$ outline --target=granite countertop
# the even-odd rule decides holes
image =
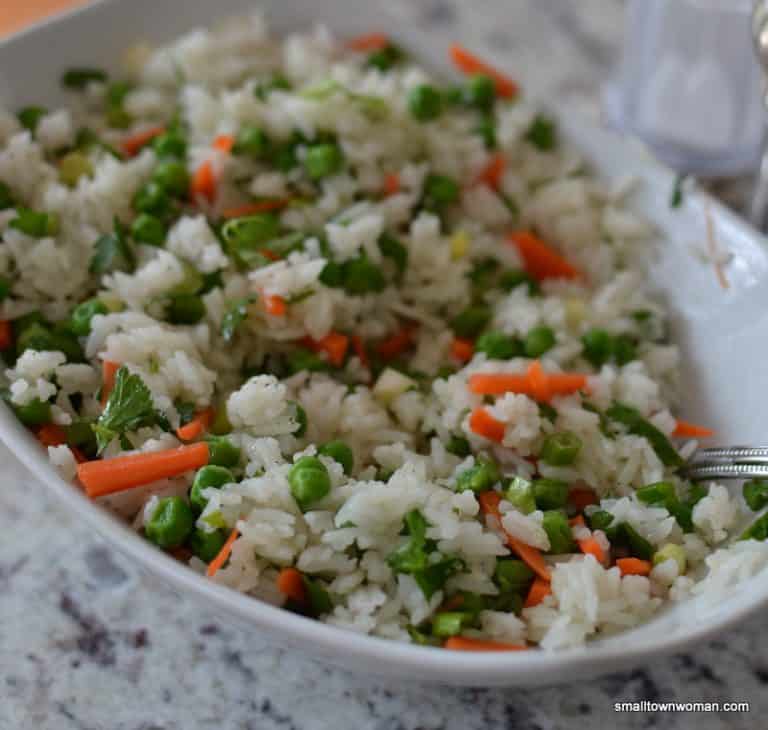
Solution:
[[[226,729],[371,730],[487,729],[552,730],[583,727],[735,730],[759,727],[759,714],[768,711],[768,636],[765,619],[758,616],[715,640],[627,672],[564,687],[535,690],[463,690],[371,679],[324,666],[297,654],[272,649],[255,633],[229,627],[219,618],[145,576],[46,496],[45,490],[0,445],[0,730],[192,730],[215,727]],[[620,0],[413,0],[394,0],[391,5],[406,21],[432,33],[461,38],[468,44],[510,59],[509,66],[524,69],[523,79],[544,93],[558,94],[595,118],[600,82],[606,77],[621,37],[622,7]],[[750,701],[752,714],[614,714],[612,704],[615,700]]]

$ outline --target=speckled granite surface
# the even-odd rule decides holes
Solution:
[[[759,617],[713,642],[635,670],[572,686],[537,690],[463,690],[391,683],[329,669],[299,655],[272,650],[252,633],[226,628],[217,618],[138,573],[131,565],[54,504],[4,449],[0,449],[0,730],[194,730],[205,728],[269,730],[276,728],[303,730],[454,730],[556,730],[582,727],[741,730],[765,727],[768,699],[768,638],[766,620]],[[597,91],[620,41],[621,7],[618,0],[480,0],[471,4],[439,0],[398,0],[392,3],[405,20],[450,38],[455,36],[511,59],[510,66],[524,68],[527,82],[546,92],[558,93],[597,117]],[[702,714],[614,714],[612,704],[615,700],[750,701],[750,715]]]

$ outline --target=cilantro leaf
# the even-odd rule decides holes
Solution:
[[[113,232],[101,236],[94,244],[94,252],[89,265],[89,272],[96,274],[103,274],[116,269],[125,269],[131,272],[135,267],[135,257],[126,236],[126,229],[120,221],[115,219]]]
[[[124,367],[120,367],[116,375],[115,383],[102,413],[98,420],[92,427],[97,439],[99,453],[116,437],[122,436],[129,431],[134,431],[143,426],[153,425],[157,419],[150,390],[138,375],[132,374]]]
[[[246,297],[234,301],[229,305],[223,318],[220,331],[223,338],[226,342],[230,342],[234,337],[237,329],[244,321],[248,314],[248,306],[255,301],[253,297]]]

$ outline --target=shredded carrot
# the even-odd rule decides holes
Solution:
[[[272,316],[285,316],[287,309],[287,304],[284,298],[278,295],[271,295],[264,297],[264,306],[267,313]]]
[[[494,80],[496,92],[501,98],[511,98],[517,95],[519,88],[517,83],[458,44],[454,43],[450,48],[451,59],[458,70],[468,75],[476,75],[480,74],[488,76]]]
[[[173,477],[199,468],[207,464],[209,459],[209,448],[207,443],[200,442],[194,444],[163,451],[131,454],[110,459],[102,459],[90,461],[80,464],[77,469],[77,474],[89,497],[94,498],[138,487],[161,479]]]
[[[598,563],[604,566],[606,559],[606,555],[603,548],[597,539],[593,537],[589,537],[576,541],[582,553],[586,555],[590,554],[594,556]]]
[[[114,386],[117,372],[121,366],[120,364],[112,361],[103,361],[102,366],[102,377],[101,400],[102,407],[105,405]]]
[[[451,348],[451,353],[453,357],[460,362],[465,363],[472,359],[474,352],[474,344],[471,340],[460,338],[456,338],[452,341]]]
[[[6,320],[0,320],[0,351],[4,351],[10,348],[13,344],[12,327],[10,321]]]
[[[324,353],[327,357],[328,362],[336,367],[340,367],[343,365],[348,349],[350,338],[346,335],[336,332],[332,332],[319,340],[314,340],[307,337],[307,343],[310,349],[315,351]]]
[[[401,188],[400,178],[398,174],[393,172],[391,172],[386,174],[384,178],[383,191],[385,196],[389,196],[397,194]]]
[[[455,651],[498,652],[509,651],[526,651],[528,646],[507,643],[490,640],[479,639],[457,636],[447,638],[443,645],[443,648]]]
[[[280,210],[284,208],[288,205],[289,201],[282,199],[270,199],[241,205],[236,207],[229,208],[223,211],[222,217],[226,219],[231,219]]]
[[[123,139],[120,144],[121,150],[126,157],[133,157],[148,143],[153,139],[165,132],[165,128],[161,126],[158,126],[146,129],[129,136]]]
[[[551,586],[549,581],[537,576],[531,585],[523,606],[526,608],[532,607],[540,604],[547,595],[551,594]]]
[[[499,189],[504,174],[506,163],[502,153],[498,153],[492,156],[486,167],[482,170],[477,179],[477,183],[483,183],[495,190]]]
[[[504,437],[506,429],[506,425],[489,414],[485,408],[479,407],[470,414],[469,426],[472,432],[494,442],[501,443]]]
[[[214,140],[212,144],[213,148],[225,153],[230,153],[235,144],[235,140],[234,136],[225,134],[219,134]]]
[[[56,424],[50,423],[37,428],[36,436],[42,445],[46,447],[51,446],[57,446],[66,443],[66,433],[62,427]]]
[[[237,528],[233,529],[220,551],[209,564],[206,572],[208,577],[213,577],[224,565],[229,557],[234,543],[239,536]]]
[[[672,435],[677,437],[692,438],[706,438],[714,436],[715,432],[711,429],[678,419]]]
[[[390,41],[387,35],[377,32],[365,34],[349,39],[346,44],[349,49],[358,52],[370,52],[380,50],[390,45]]]
[[[637,575],[646,576],[650,574],[652,567],[651,561],[630,557],[626,558],[621,558],[616,560],[616,565],[619,569],[622,575]]]
[[[411,346],[413,338],[413,330],[405,326],[403,329],[379,343],[376,348],[379,355],[386,360],[390,360],[395,358],[404,352]]]
[[[357,335],[353,335],[351,338],[352,347],[362,366],[368,369],[369,365],[369,360],[365,345],[361,337]]]
[[[569,503],[575,507],[581,512],[588,506],[598,504],[599,501],[595,492],[591,489],[587,487],[577,487],[570,490],[568,497]]]
[[[216,181],[212,161],[206,160],[197,168],[193,175],[190,187],[190,197],[194,200],[201,197],[205,199],[210,203],[214,200],[216,193]]]
[[[214,419],[214,412],[212,408],[208,408],[196,414],[194,418],[176,430],[176,434],[179,439],[183,441],[191,441],[202,435],[208,428]]]
[[[278,575],[277,582],[277,589],[287,598],[300,603],[306,602],[307,597],[302,574],[295,567],[282,568]]]
[[[557,278],[574,279],[583,278],[582,274],[561,255],[541,239],[529,231],[524,230],[510,234],[508,238],[517,248],[524,262],[526,270],[537,280],[542,280],[550,278]]]
[[[555,396],[572,394],[578,391],[588,389],[587,376],[582,374],[566,373],[545,373],[539,360],[532,362],[525,374],[476,373],[469,378],[468,385],[471,392],[483,395],[499,395],[510,392],[527,395],[540,402],[548,402]]]
[[[549,567],[539,550],[526,544],[504,531],[509,545],[518,556],[544,581],[549,581],[551,577]],[[477,497],[483,513],[490,516],[497,521],[499,528],[504,529],[501,525],[501,517],[499,506],[502,496],[497,492],[491,490],[482,493]]]

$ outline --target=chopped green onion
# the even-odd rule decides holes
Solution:
[[[546,463],[552,466],[570,466],[575,462],[582,447],[582,441],[577,435],[569,431],[563,431],[550,434],[545,438],[541,451],[540,457]]]

